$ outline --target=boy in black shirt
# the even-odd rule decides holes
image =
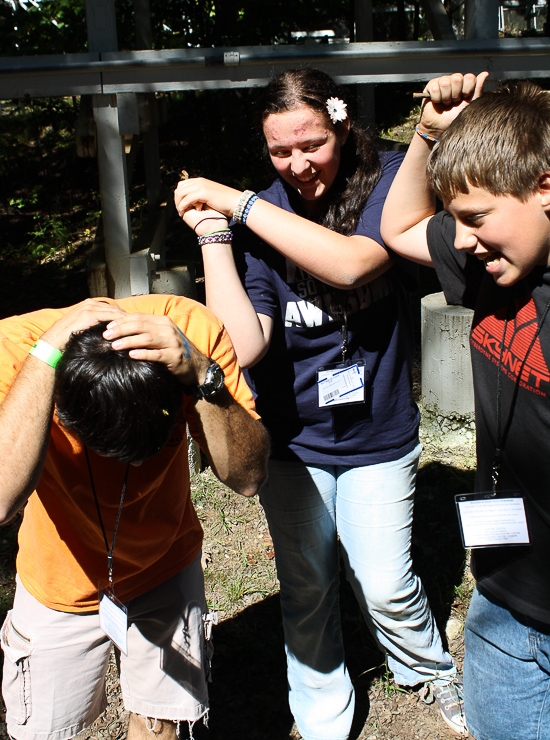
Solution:
[[[389,247],[413,260],[435,266],[448,302],[474,308],[471,342],[476,411],[478,469],[475,488],[500,504],[506,516],[519,510],[509,528],[528,528],[523,544],[492,546],[489,519],[482,546],[472,551],[472,566],[477,583],[466,623],[464,680],[466,723],[475,740],[514,740],[521,738],[550,739],[550,494],[548,490],[550,463],[550,94],[530,83],[518,83],[481,95],[487,73],[478,76],[458,74],[429,81],[420,121],[406,157],[387,198],[382,221],[382,235]],[[435,192],[443,202],[445,211],[435,215]]]

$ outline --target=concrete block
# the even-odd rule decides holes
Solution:
[[[459,306],[447,306],[443,292],[424,296],[421,302],[422,332],[422,369],[421,378],[423,407],[438,416],[456,419],[472,420],[474,412],[474,401],[469,340],[473,311]]]

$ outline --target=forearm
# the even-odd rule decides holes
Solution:
[[[431,261],[427,247],[426,236],[427,221],[435,212],[435,196],[427,181],[426,174],[427,160],[433,144],[414,134],[407,153],[393,181],[385,202],[381,224],[381,231],[384,241],[397,253],[420,263],[430,265]]]
[[[205,278],[206,300],[208,308],[222,320],[231,338],[239,362],[242,367],[248,367],[256,363],[266,353],[271,336],[264,334],[264,329],[238,275],[230,243],[206,244],[202,249]]]
[[[212,399],[198,401],[195,410],[199,418],[202,431],[202,445],[214,472],[219,479],[233,490],[247,497],[255,495],[261,487],[267,476],[267,461],[269,454],[269,439],[266,431],[261,422],[253,417],[235,401],[227,389],[225,389]]]
[[[54,369],[39,359],[29,355],[0,408],[0,468],[2,472],[0,479],[0,524],[9,521],[24,504],[36,487],[40,478],[46,457],[49,442],[53,410],[53,392],[55,376]]]
[[[361,286],[376,278],[392,266],[392,259],[384,247],[374,240],[364,236],[345,236],[260,199],[256,199],[248,213],[246,226],[264,241],[306,272],[333,287],[345,289]],[[178,212],[193,229],[200,222],[201,210],[194,210],[200,204],[207,207],[209,214],[223,214],[228,218],[233,217],[237,205],[242,196],[242,192],[202,178],[180,182],[175,193],[175,201]]]
[[[334,287],[346,289],[361,286],[373,280],[392,266],[392,261],[384,247],[368,237],[355,236],[347,237],[275,206],[259,198],[251,209],[245,225],[271,246],[292,262],[316,278]]]

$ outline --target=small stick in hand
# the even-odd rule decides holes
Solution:
[[[183,169],[180,174],[180,180],[185,180],[189,179],[189,175],[187,171]],[[194,210],[201,211],[203,207],[203,203],[198,203],[194,206]]]
[[[413,92],[412,94],[414,99],[431,99],[431,96],[429,92]]]

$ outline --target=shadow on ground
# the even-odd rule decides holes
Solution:
[[[196,740],[231,740],[245,737],[250,740],[285,740],[291,731],[293,722],[288,708],[284,652],[278,595],[274,595],[241,611],[235,616],[222,622],[216,629],[213,680],[210,691],[211,707],[209,730],[198,725],[193,729]],[[415,509],[413,548],[415,568],[421,576],[442,632],[451,612],[456,592],[462,581],[465,563],[453,498],[455,494],[472,490],[474,472],[460,469],[437,461],[426,465],[419,471]],[[387,671],[383,654],[379,651],[368,630],[349,585],[345,581],[341,587],[341,611],[348,666],[356,689],[356,709],[351,740],[359,738],[367,720],[369,709],[368,691],[374,683],[387,681]]]

